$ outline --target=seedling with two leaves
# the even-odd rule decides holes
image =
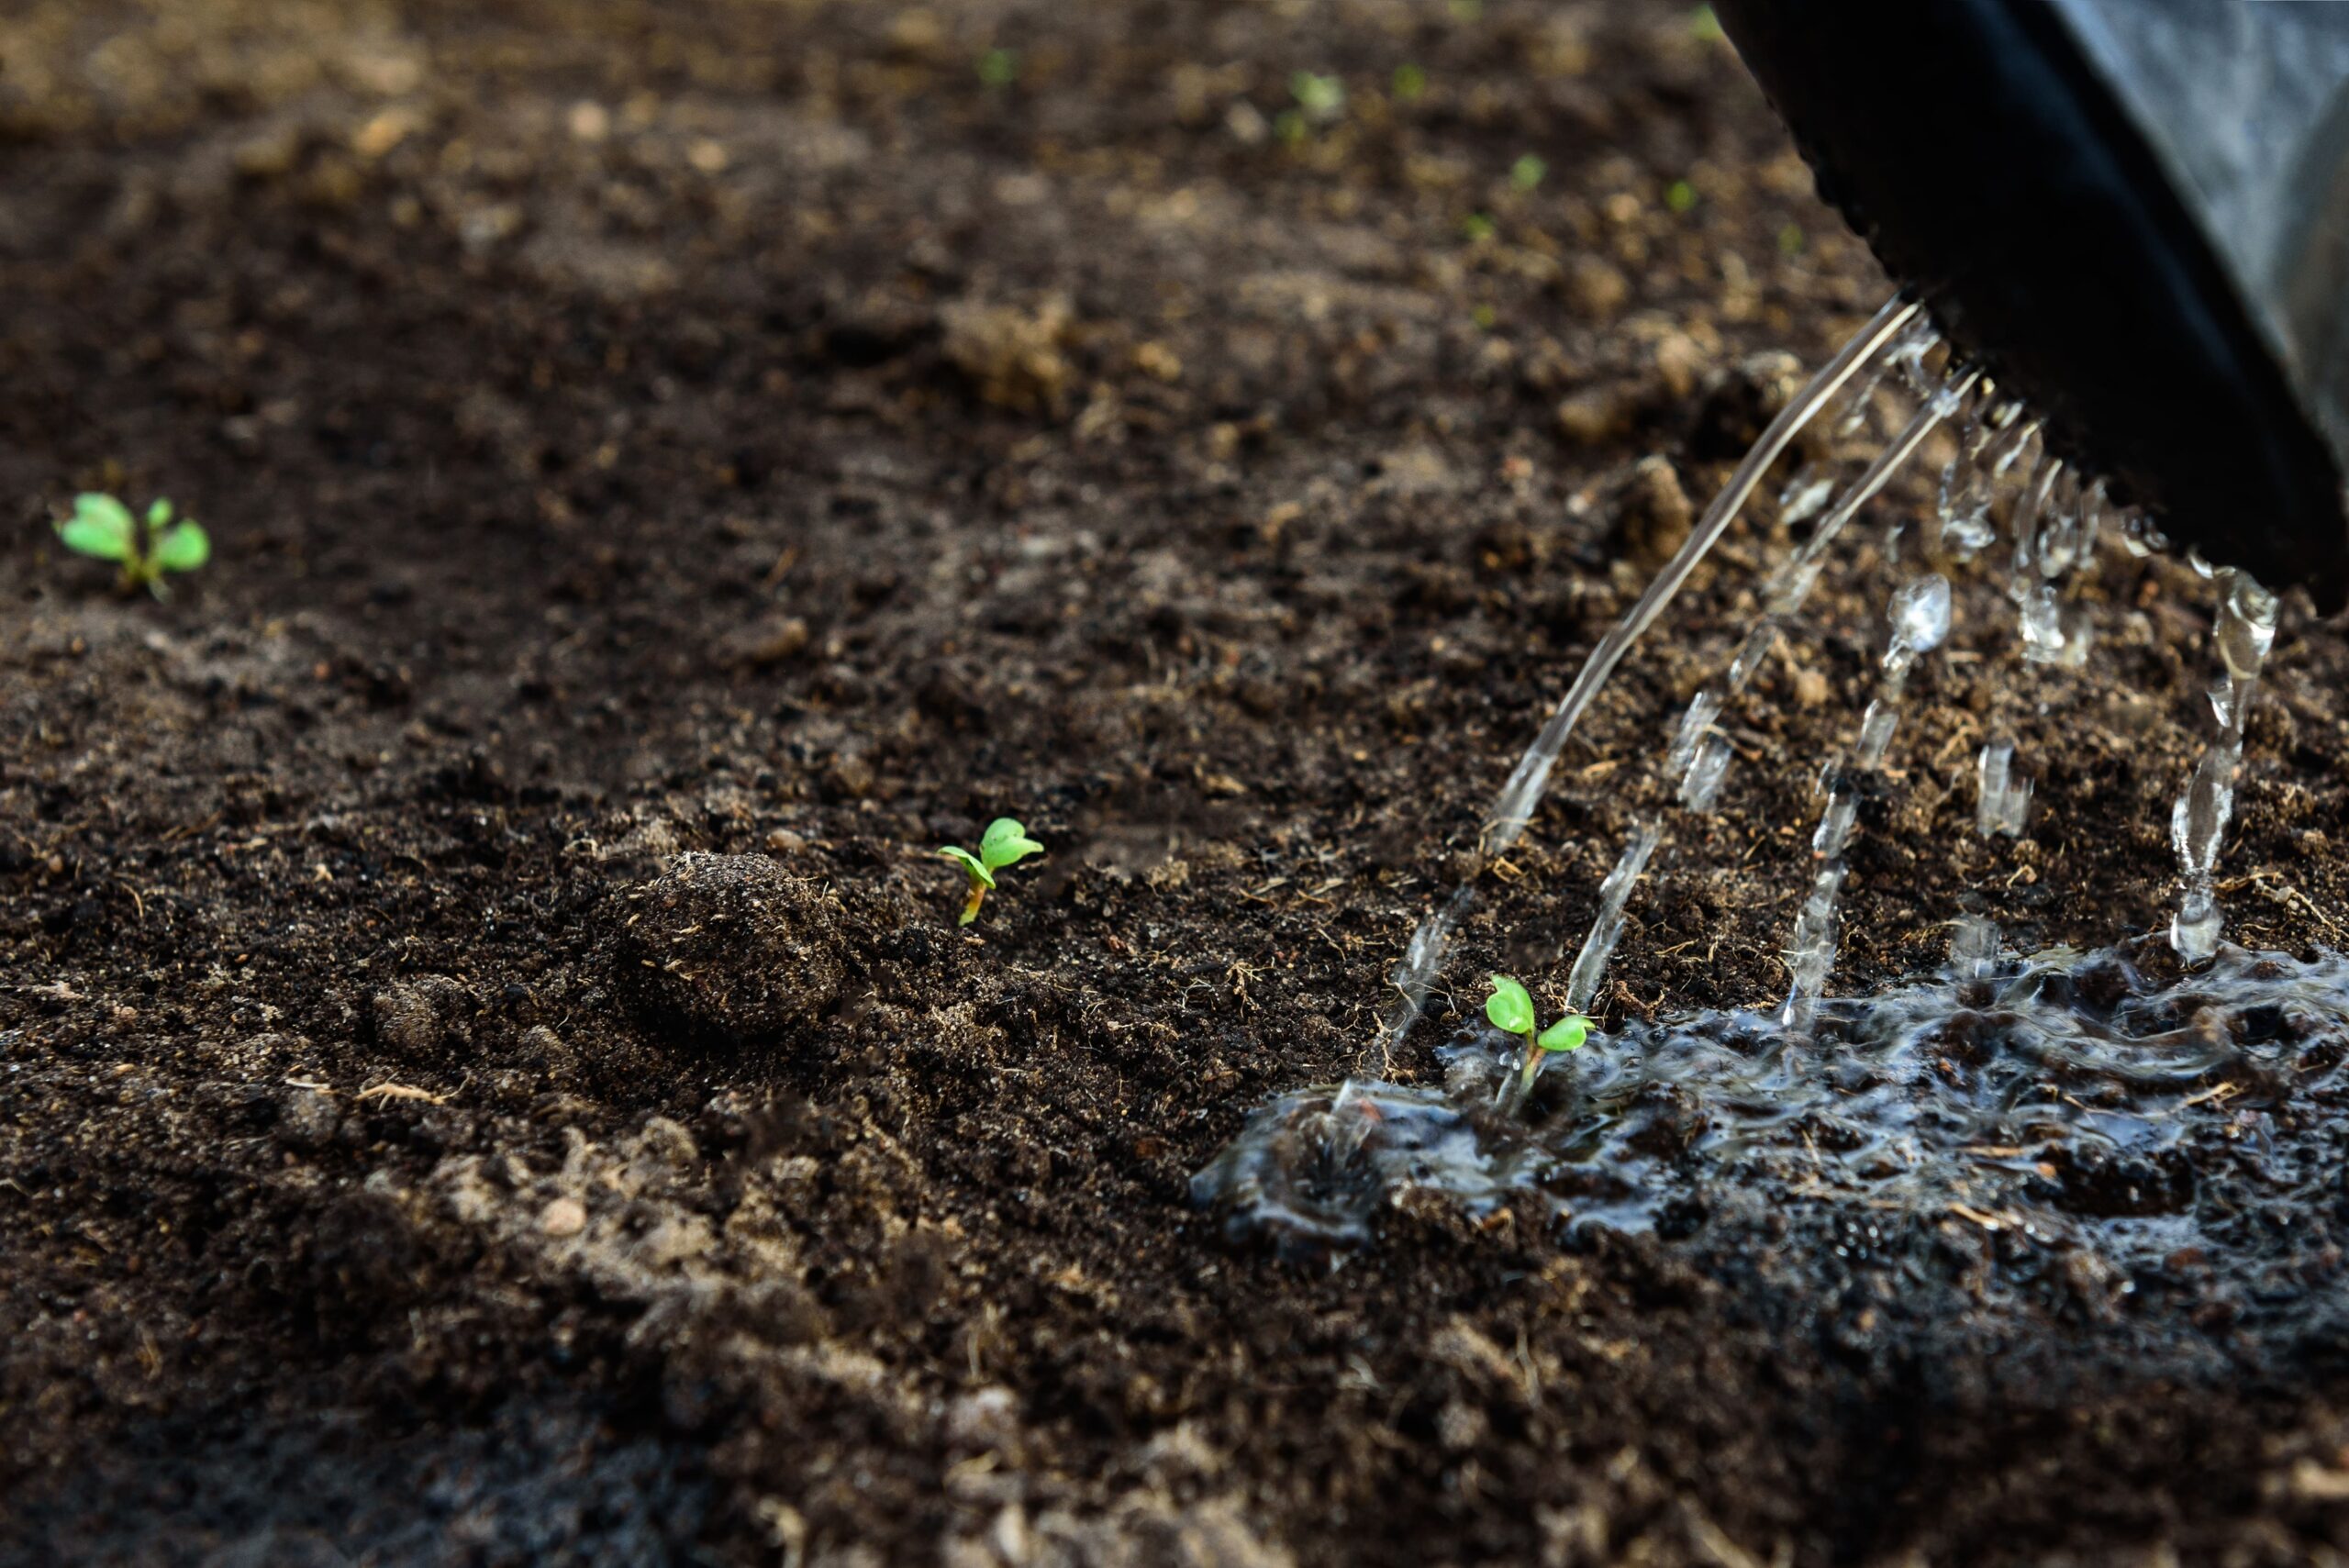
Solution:
[[[191,572],[206,563],[211,550],[206,530],[192,519],[175,517],[168,499],[154,500],[142,521],[112,495],[83,494],[76,497],[72,517],[57,526],[58,538],[72,552],[120,564],[118,585],[126,593],[144,586],[158,598],[165,596],[164,574]]]
[[[1497,973],[1489,977],[1492,992],[1486,1004],[1486,1016],[1496,1028],[1522,1040],[1520,1072],[1514,1097],[1520,1104],[1530,1093],[1542,1067],[1551,1054],[1571,1052],[1581,1048],[1587,1039],[1590,1024],[1586,1016],[1570,1012],[1537,1033],[1537,1015],[1531,995],[1518,980]]]
[[[995,873],[1029,856],[1044,852],[1044,845],[1027,837],[1023,823],[1008,817],[993,820],[986,828],[976,854],[955,845],[941,848],[939,854],[960,866],[968,880],[968,899],[957,923],[965,927],[976,919],[987,893],[996,887]]]

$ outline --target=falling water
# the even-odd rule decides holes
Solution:
[[[1917,660],[1944,641],[1951,623],[1952,595],[1949,580],[1936,573],[1913,578],[1896,593],[1890,610],[1891,626],[1876,694],[1864,715],[1858,746],[1850,767],[1835,769],[1827,781],[1827,801],[1811,842],[1817,868],[1812,886],[1798,913],[1787,957],[1792,986],[1781,1012],[1782,1024],[1798,1037],[1809,1032],[1812,1008],[1824,989],[1837,949],[1837,900],[1847,873],[1846,853],[1855,824],[1862,780],[1879,770],[1898,723],[1899,706]]]
[[[2032,790],[2032,781],[2015,770],[2015,743],[2009,737],[1984,743],[1978,756],[1976,830],[1984,840],[1998,836],[2021,837],[2024,827]]]
[[[2038,438],[2039,423],[2023,417],[2021,404],[2010,401],[1993,408],[1987,396],[1961,433],[1957,447],[1943,471],[1937,500],[1938,547],[1949,560],[1968,562],[1994,541],[1997,529],[1991,515],[1998,485]]]
[[[1729,526],[1762,477],[1802,428],[1858,371],[1906,331],[1920,313],[1915,303],[1897,295],[1795,396],[1759,439],[1695,527],[1689,538],[1627,614],[1602,639],[1506,783],[1479,847],[1479,869],[1514,845],[1530,822],[1559,755],[1579,719],[1622,657],[1663,609]],[[1429,985],[1440,969],[1452,935],[1473,898],[1473,874],[1415,933],[1390,980],[1402,997],[1386,1029],[1389,1046],[1399,1043],[1419,1015]]]
[[[1915,308],[1896,298],[1792,400],[1741,464],[1678,553],[1593,652],[1504,786],[1479,847],[1477,871],[1514,845],[1528,825],[1564,744],[1609,675],[1735,517],[1770,464],[1834,395],[1865,372],[1841,432],[1859,429],[1884,379],[1897,374],[1921,400],[1911,417],[1840,495],[1832,473],[1806,462],[1780,495],[1782,522],[1818,521],[1764,587],[1764,608],[1721,675],[1697,690],[1678,720],[1664,759],[1680,808],[1696,817],[1714,812],[1733,753],[1719,724],[1800,615],[1840,535],[1941,426],[1954,429],[1954,451],[1942,472],[1928,560],[1958,566],[1976,559],[1998,537],[1994,512],[2003,484],[2016,483],[2009,584],[2025,662],[2073,670],[2085,663],[2093,630],[2079,589],[2106,519],[2102,483],[2087,484],[2044,444],[2040,423],[1969,368],[1935,373],[1924,361],[1939,339]],[[1822,772],[1823,807],[1812,836],[1813,881],[1799,907],[1787,956],[1791,984],[1780,1016],[1798,1033],[1828,982],[1838,948],[1837,914],[1864,781],[1883,770],[1911,666],[1946,637],[1952,594],[1948,578],[1936,570],[1913,576],[1898,594],[1877,690],[1863,717],[1851,761]],[[2173,814],[2185,885],[2172,936],[2180,954],[2199,962],[2213,951],[2221,926],[2210,875],[2230,815],[2244,716],[2274,628],[2275,601],[2246,576],[2226,573],[2218,639],[2224,669],[2213,699],[2221,728]],[[1598,997],[1634,886],[1665,834],[1664,823],[1653,817],[1638,823],[1600,888],[1598,907],[1568,978],[1568,1006],[1585,1010]],[[1415,931],[1391,979],[1402,997],[1386,1029],[1389,1051],[1407,1035],[1475,895],[1473,873]],[[2021,836],[2033,790],[2009,735],[1985,740],[1976,755],[1976,829],[1984,838]],[[2150,526],[2132,518],[2122,537],[2133,553],[2145,554],[2161,543]],[[1898,527],[1888,547],[1898,560]]]
[[[2246,717],[2276,632],[2277,605],[2274,596],[2242,572],[2231,569],[2217,573],[2222,599],[2212,636],[2222,669],[2210,695],[2219,732],[2204,752],[2172,813],[2172,839],[2180,859],[2183,888],[2171,928],[2171,943],[2180,957],[2193,963],[2208,962],[2216,953],[2223,923],[2212,884],[2215,863],[2232,812],[2235,777],[2241,763]]]
[[[1863,798],[1885,799],[1911,673],[1951,636],[1953,586],[2009,528],[2015,644],[2028,670],[2076,673],[2090,652],[2093,555],[2107,529],[2135,557],[2164,550],[2166,540],[2054,453],[2031,412],[1963,364],[1928,364],[1939,339],[1917,312],[1893,302],[1778,416],[1666,569],[1595,650],[1505,786],[1481,843],[1476,873],[1522,837],[1566,740],[1615,666],[1731,522],[1771,463],[1833,396],[1856,390],[1838,434],[1859,432],[1887,379],[1918,395],[1913,413],[1846,484],[1832,443],[1798,468],[1778,496],[1778,527],[1808,532],[1762,585],[1762,605],[1722,670],[1691,695],[1662,749],[1664,797],[1691,817],[1713,815],[1733,755],[1724,724],[1777,647],[1796,632],[1838,537],[1932,438],[1951,441],[1929,528],[1908,560],[1897,520],[1883,545],[1898,580],[1875,687],[1845,751],[1822,770],[1809,879],[1786,952],[1791,985],[1775,1011],[1631,1018],[1517,1095],[1519,1043],[1469,1017],[1442,1060],[1443,1086],[1354,1080],[1280,1095],[1192,1183],[1196,1197],[1222,1210],[1230,1231],[1320,1251],[1364,1240],[1380,1204],[1407,1187],[1442,1190],[1476,1212],[1536,1189],[1565,1215],[1641,1229],[1716,1180],[1737,1191],[1758,1168],[1865,1215],[1898,1206],[2119,1256],[2231,1244],[2227,1201],[2202,1214],[2139,1152],[2241,1144],[2226,1098],[2275,1077],[2264,1051],[2349,1037],[2349,959],[2299,960],[2222,946],[2213,874],[2232,810],[2247,714],[2277,632],[2277,601],[2245,574],[2196,564],[2221,587],[2214,735],[2172,813],[2183,885],[2165,954],[2153,937],[2097,953],[2008,951],[1981,891],[1959,898],[1945,971],[1854,998],[1828,992]],[[1567,978],[1567,1008],[1597,1008],[1638,882],[1673,830],[1673,811],[1646,809],[1633,819]],[[1989,725],[1973,759],[1975,829],[1987,840],[2023,836],[2032,789],[2012,730]],[[1400,1045],[1476,897],[1473,874],[1419,924],[1393,976],[1403,1001],[1385,1039]]]
[[[1586,1012],[1595,999],[1609,959],[1623,929],[1624,904],[1661,837],[1661,827],[1653,821],[1641,824],[1634,831],[1615,865],[1600,886],[1598,914],[1569,975],[1566,1005],[1569,1011]]]

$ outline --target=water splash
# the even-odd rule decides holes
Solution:
[[[2222,949],[2204,970],[2178,974],[2155,938],[2109,951],[2003,954],[1987,919],[1957,921],[1947,967],[1867,997],[1820,997],[1808,1036],[1758,1012],[1704,1012],[1597,1036],[1538,1088],[1530,1120],[1493,1114],[1494,1085],[1515,1073],[1515,1043],[1478,1022],[1437,1053],[1447,1073],[1441,1088],[1350,1084],[1288,1094],[1259,1112],[1191,1186],[1235,1240],[1264,1240],[1296,1255],[1330,1259],[1369,1239],[1383,1213],[1409,1190],[1431,1190],[1478,1216],[1527,1194],[1557,1220],[1638,1232],[1743,1194],[1792,1195],[1874,1221],[1949,1219],[2051,1252],[2082,1252],[2121,1268],[2146,1266],[2190,1249],[2236,1256],[2275,1241],[2212,1177],[2231,1163],[2270,1202],[2322,1198],[2349,1152],[2349,960]],[[2267,1116],[2287,1098],[2323,1113]]]

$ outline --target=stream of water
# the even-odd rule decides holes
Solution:
[[[1882,550],[1893,577],[1874,687],[1846,750],[1821,769],[1809,878],[1787,939],[1788,991],[1775,1006],[1629,1023],[1565,1061],[1523,1101],[1508,1089],[1517,1044],[1475,1020],[1440,1051],[1442,1087],[1362,1080],[1295,1092],[1264,1107],[1193,1185],[1233,1233],[1323,1251],[1362,1241],[1379,1206],[1403,1187],[1434,1187],[1475,1212],[1531,1191],[1574,1219],[1643,1229],[1709,1180],[1767,1176],[1822,1199],[1945,1213],[2133,1256],[2216,1239],[2176,1163],[2246,1085],[2321,1068],[2327,1094],[2349,1040],[2349,962],[2327,954],[2309,962],[2225,946],[2214,872],[2231,818],[2247,717],[2277,628],[2277,599],[2241,572],[2203,569],[2216,590],[2214,732],[2172,813],[2181,890],[2168,934],[2119,949],[2014,953],[1981,913],[1956,911],[1945,968],[1861,998],[1832,995],[1841,903],[1864,794],[1881,798],[1912,674],[1950,637],[1954,572],[1979,570],[2006,523],[2016,649],[2039,680],[2067,681],[2085,666],[2095,631],[2082,588],[2102,539],[2143,555],[2163,544],[2150,522],[2118,510],[2045,445],[2040,423],[1946,350],[1917,307],[1896,298],[1798,394],[1756,442],[1670,562],[1593,651],[1498,794],[1468,877],[1416,929],[1392,977],[1400,999],[1384,1031],[1390,1060],[1417,1022],[1486,869],[1528,830],[1562,750],[1611,674],[1807,427],[1844,397],[1836,439],[1867,435],[1886,389],[1905,388],[1915,406],[1846,481],[1831,462],[1805,463],[1777,496],[1781,527],[1809,528],[1762,586],[1759,612],[1726,664],[1679,713],[1661,758],[1672,806],[1634,819],[1564,984],[1569,1010],[1595,1008],[1642,875],[1662,844],[1715,811],[1733,754],[1723,727],[1765,662],[1796,627],[1839,538],[1937,434],[1950,446],[1929,528],[1895,523]],[[1975,755],[1976,828],[1986,839],[2023,835],[2034,791],[2011,735],[1989,734]],[[2301,1151],[2269,1150],[2267,1177],[2316,1180]]]

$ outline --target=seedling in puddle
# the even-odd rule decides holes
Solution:
[[[1520,1078],[1516,1096],[1520,1100],[1529,1093],[1544,1060],[1549,1054],[1579,1050],[1587,1038],[1589,1020],[1580,1014],[1570,1013],[1537,1033],[1537,1017],[1531,997],[1525,987],[1512,977],[1497,973],[1490,976],[1492,993],[1486,1003],[1486,1016],[1494,1026],[1523,1040]]]
[[[968,897],[957,924],[966,926],[976,919],[987,893],[996,886],[994,873],[1045,849],[1041,843],[1027,837],[1023,824],[1008,817],[995,819],[986,828],[976,855],[958,846],[942,847],[938,852],[962,868],[968,881]]]
[[[207,533],[193,519],[175,519],[171,502],[159,498],[150,505],[142,522],[112,495],[84,494],[76,496],[73,515],[55,530],[67,549],[76,553],[121,564],[117,585],[127,592],[144,586],[158,598],[165,596],[164,573],[193,572],[206,563],[211,552]]]

